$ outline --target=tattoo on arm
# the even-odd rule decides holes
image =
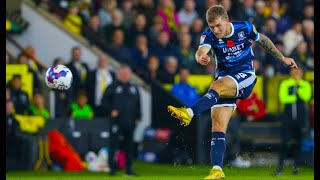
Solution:
[[[274,57],[279,59],[282,60],[284,56],[283,55],[275,46],[271,40],[266,36],[260,33],[260,37],[257,43],[261,46],[270,54]]]

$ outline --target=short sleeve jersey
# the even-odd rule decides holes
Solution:
[[[216,62],[216,76],[225,76],[234,73],[240,72],[255,73],[253,66],[254,55],[251,46],[252,40],[257,41],[259,40],[259,34],[256,30],[253,24],[247,21],[241,21],[239,22],[230,22],[232,29],[231,34],[220,39],[219,39],[212,33],[210,29],[206,30],[202,35],[200,41],[200,46],[210,46],[212,51],[214,51]]]

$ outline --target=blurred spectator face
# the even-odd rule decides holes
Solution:
[[[7,100],[6,103],[6,114],[7,116],[11,114],[13,110],[13,108],[14,106],[12,101],[11,100]]]
[[[297,34],[301,34],[302,32],[302,24],[300,23],[295,23],[293,27],[293,29]]]
[[[132,75],[131,70],[127,65],[126,67],[124,67],[120,68],[119,73],[119,77],[118,77],[121,82],[124,83],[128,83],[131,79],[131,73]]]
[[[59,65],[63,65],[64,63],[63,59],[59,58],[55,58],[57,59],[54,59],[53,66]]]
[[[206,9],[209,9],[210,7],[218,4],[218,1],[216,0],[206,0],[205,5],[206,5]]]
[[[142,5],[146,7],[152,7],[153,5],[153,0],[139,0],[138,3],[138,4]]]
[[[82,94],[77,97],[77,102],[80,107],[82,107],[86,104],[88,100],[86,95],[84,94]]]
[[[34,95],[33,100],[35,106],[38,107],[44,107],[45,103],[43,95],[42,95],[38,93]]]
[[[279,2],[276,0],[274,1],[272,1],[270,6],[271,6],[272,13],[273,12],[278,12],[279,10]]]
[[[118,30],[115,30],[112,40],[113,40],[113,44],[117,46],[119,46],[123,44],[124,38],[124,32],[120,29],[116,29]]]
[[[307,48],[307,43],[304,41],[303,41],[299,43],[296,48],[297,48],[298,55],[299,54],[305,54],[306,53],[308,49],[307,50],[308,46]]]
[[[297,68],[291,68],[290,73],[291,76],[297,80],[298,80],[302,79],[303,73],[303,72],[302,68],[295,69]]]
[[[137,14],[135,20],[135,25],[137,29],[141,29],[145,28],[146,24],[146,18],[144,14]]]
[[[179,28],[179,32],[182,34],[189,34],[190,30],[190,26],[187,24],[180,24]]]
[[[200,18],[195,18],[192,24],[192,31],[195,32],[201,32],[203,28],[203,20]]]
[[[308,5],[304,7],[304,16],[307,18],[313,18],[314,16],[314,7],[312,5]]]
[[[10,57],[6,52],[6,64],[9,64],[10,62]]]
[[[306,36],[311,37],[313,36],[314,32],[314,22],[311,20],[307,20],[309,19],[305,20],[302,22],[303,27],[303,31]]]
[[[79,11],[78,7],[76,6],[74,6],[69,9],[69,13],[74,14],[72,15],[77,15]]]
[[[187,80],[189,76],[189,70],[184,68],[180,70],[180,81],[183,82],[187,82]]]
[[[159,67],[159,59],[155,56],[151,56],[149,59],[148,65],[149,71],[153,71],[151,72],[156,71],[157,71]]]
[[[147,41],[148,43],[147,38],[145,35],[139,35],[138,37],[137,35],[136,43],[136,47],[137,45],[138,49],[145,48],[147,47]]]
[[[112,23],[116,26],[120,26],[122,24],[123,20],[123,15],[121,11],[119,10],[114,10],[112,14]]]
[[[314,53],[314,41],[311,41],[309,45],[310,49],[311,52]]]
[[[81,53],[82,55],[81,50],[81,49],[77,47],[76,47],[72,49],[72,60],[75,62],[79,62],[81,59]]]
[[[103,54],[99,56],[98,61],[98,67],[104,69],[102,68],[106,68],[108,66],[109,62],[107,56],[104,54]]]
[[[131,11],[133,4],[131,0],[125,0],[124,2],[123,0],[122,7],[125,12],[126,11]]]
[[[158,43],[163,46],[167,46],[167,45],[169,42],[169,36],[167,32],[163,30],[164,31],[159,32],[158,36],[157,40],[158,38]]]
[[[163,28],[163,21],[161,17],[159,16],[155,16],[153,19],[153,29],[158,32],[162,30]]]
[[[89,25],[92,29],[97,30],[99,28],[100,22],[99,17],[96,15],[92,16],[91,16],[89,21]]]
[[[184,3],[183,7],[184,7],[185,10],[189,12],[194,11],[195,7],[195,3],[194,0],[185,0]]]
[[[225,8],[227,12],[231,10],[232,5],[232,1],[230,0],[222,0],[221,3],[221,5]]]
[[[254,5],[255,1],[253,0],[245,0],[243,1],[244,7],[248,8],[252,8]]]
[[[21,64],[28,64],[28,57],[26,55],[22,54],[21,53],[18,57],[18,63]]]
[[[257,0],[259,1],[256,1],[255,6],[256,12],[261,15],[263,14],[265,7],[265,2],[261,0]]]
[[[189,48],[191,44],[191,36],[188,34],[183,34],[180,38],[180,44],[181,48]]]
[[[174,4],[172,0],[160,0],[159,3],[159,7],[163,9],[165,8],[174,9]]]
[[[166,60],[166,65],[165,63],[166,71],[171,74],[175,74],[176,71],[178,66],[178,63],[176,58],[172,56],[169,56]]]
[[[21,79],[21,77],[17,76],[15,77],[13,77],[12,82],[12,84],[11,84],[14,90],[18,90],[21,89],[22,84]]]
[[[106,11],[111,12],[117,7],[117,3],[116,0],[105,0],[102,2],[102,6]]]
[[[276,22],[273,18],[269,18],[266,23],[265,26],[265,28],[264,28],[266,32],[271,32],[275,33],[276,31]]]

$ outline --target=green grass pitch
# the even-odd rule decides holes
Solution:
[[[138,176],[136,177],[124,177],[124,170],[119,170],[114,177],[107,176],[107,173],[97,172],[64,172],[66,171],[58,172],[54,172],[52,171],[44,172],[20,171],[16,172],[6,172],[6,180],[108,180],[106,179],[115,180],[127,179],[146,180],[200,180],[204,178],[208,173],[210,169],[210,165],[175,165],[169,165],[140,162],[134,162],[134,169]],[[227,180],[299,180],[310,180],[314,179],[314,169],[309,167],[304,167],[300,168],[300,173],[297,177],[292,175],[292,168],[286,167],[282,176],[276,177],[270,175],[275,171],[276,167],[261,167],[239,168],[230,167],[226,166],[224,170]]]

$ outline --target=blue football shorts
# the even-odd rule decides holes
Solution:
[[[237,91],[236,97],[230,98],[219,98],[218,102],[211,108],[217,107],[232,106],[235,108],[236,108],[236,103],[237,99],[244,99],[250,96],[251,93],[257,80],[257,78],[255,74],[240,72],[241,73],[236,73],[228,75],[225,76],[229,77],[234,80],[237,86]],[[219,76],[214,79],[216,80],[222,78],[222,77]]]

